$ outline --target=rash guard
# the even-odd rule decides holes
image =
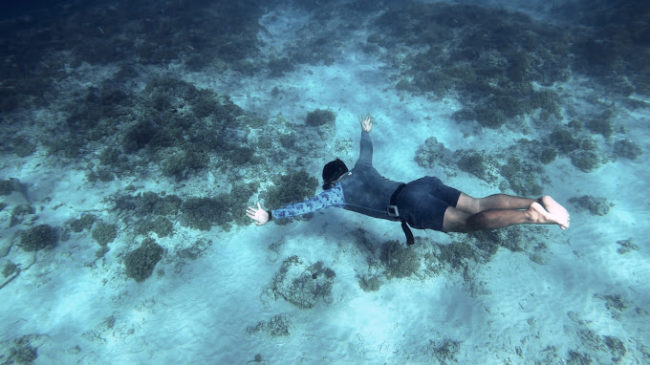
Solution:
[[[393,193],[402,183],[392,181],[380,175],[372,165],[373,148],[369,133],[362,130],[360,145],[360,156],[353,169],[332,188],[324,191],[317,195],[303,202],[294,203],[272,211],[273,218],[279,219],[292,217],[309,213],[332,206],[339,207],[373,217],[395,221],[399,219],[388,215],[387,208],[390,203],[390,199]]]

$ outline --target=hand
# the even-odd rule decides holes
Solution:
[[[367,116],[362,118],[360,122],[361,124],[362,130],[366,132],[370,132],[372,128],[372,123],[370,115]]]
[[[254,220],[255,220],[257,225],[262,225],[266,224],[269,220],[269,213],[261,207],[260,203],[258,201],[257,206],[257,208],[252,207],[248,207],[248,208],[246,213],[248,217]]]

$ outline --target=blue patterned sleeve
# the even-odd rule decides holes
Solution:
[[[344,202],[343,190],[340,184],[336,184],[333,188],[326,190],[315,196],[305,201],[291,204],[279,209],[272,210],[272,215],[273,219],[280,219],[293,217],[309,213],[332,206],[339,207],[343,207],[345,203]]]

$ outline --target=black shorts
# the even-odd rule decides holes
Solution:
[[[441,180],[435,177],[427,176],[406,184],[397,197],[397,206],[399,210],[400,217],[404,218],[411,227],[419,229],[430,229],[443,231],[443,220],[445,212],[448,206],[456,207],[461,192],[458,190],[443,184]]]

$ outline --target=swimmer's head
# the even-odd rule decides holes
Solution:
[[[333,184],[343,175],[349,171],[347,167],[344,162],[337,158],[337,159],[329,162],[324,166],[322,174],[323,180],[323,189],[326,190],[332,188]]]

